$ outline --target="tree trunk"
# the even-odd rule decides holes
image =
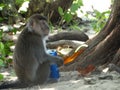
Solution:
[[[120,29],[119,31],[120,27],[120,4],[119,0],[114,0],[114,3],[112,8],[111,13],[108,20],[106,24],[99,34],[92,39],[93,40],[88,40],[86,43],[89,47],[80,55],[76,58],[75,63],[71,64],[72,65],[66,66],[65,65],[64,70],[75,70],[80,68],[84,68],[83,69],[89,66],[90,65],[92,65],[96,67],[100,65],[107,64],[112,63],[110,62],[120,65],[120,56],[119,58],[120,52],[120,37],[119,39],[120,35]]]
[[[28,17],[35,13],[39,13],[44,15],[47,16],[52,23],[56,23],[60,18],[60,16],[58,12],[58,7],[64,8],[63,9],[63,11],[67,10],[71,5],[73,1],[74,0],[54,0],[50,2],[46,2],[46,0],[30,0],[28,11]]]

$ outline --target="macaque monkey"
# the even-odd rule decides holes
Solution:
[[[14,53],[13,57],[14,61],[14,66],[15,72],[18,78],[18,80],[10,84],[4,84],[0,86],[0,89],[7,88],[22,88],[29,87],[34,85],[38,85],[46,83],[49,78],[50,72],[50,65],[51,63],[55,63],[59,66],[60,66],[64,63],[63,62],[62,58],[49,55],[46,51],[46,47],[45,40],[49,33],[49,27],[45,18],[45,17],[42,16],[38,14],[34,14],[36,15],[31,16],[26,26],[21,33],[18,38],[18,40],[16,44]]]

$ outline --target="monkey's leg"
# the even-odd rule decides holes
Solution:
[[[36,74],[38,73],[36,73],[38,69],[39,65],[40,64],[36,61],[37,62],[33,61],[35,62],[28,63],[27,67],[25,67],[25,71],[26,79],[25,77],[26,81],[25,82],[29,84],[30,86],[33,85],[35,84],[36,80]],[[32,85],[30,85],[30,84],[31,84]]]
[[[36,73],[37,77],[36,75],[37,78],[36,79],[37,83],[42,84],[46,83],[48,81],[50,74],[50,65],[48,60],[47,62],[43,62],[45,63],[39,65],[39,67],[37,71],[37,75]]]

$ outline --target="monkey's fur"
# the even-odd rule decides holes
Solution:
[[[63,60],[59,57],[55,57],[48,54],[47,55],[45,41],[45,37],[48,36],[49,32],[49,28],[45,18],[42,16],[38,14],[34,14],[36,15],[31,16],[26,26],[21,33],[18,38],[18,40],[16,44],[13,59],[14,57],[14,66],[15,72],[19,80],[12,83],[6,84],[2,84],[0,87],[0,89],[7,88],[23,88],[31,86],[36,85],[44,84],[49,79],[50,71],[50,64],[53,63],[53,62],[58,64],[58,66],[62,65],[63,64]]]

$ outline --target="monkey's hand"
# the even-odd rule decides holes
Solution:
[[[46,54],[47,56],[46,55],[45,60],[49,60],[50,63],[56,63],[58,66],[59,67],[63,65],[63,59],[61,57],[49,55],[50,54]]]

